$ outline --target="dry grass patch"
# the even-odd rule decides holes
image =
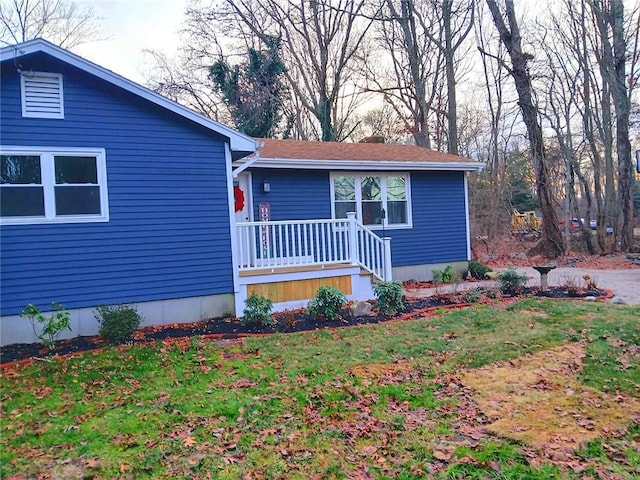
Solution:
[[[503,362],[466,372],[461,377],[462,382],[475,390],[480,409],[493,421],[487,428],[493,433],[514,439],[536,447],[558,447],[575,449],[585,442],[624,431],[633,417],[640,414],[640,402],[633,398],[622,395],[610,395],[583,385],[579,382],[578,375],[582,369],[585,352],[582,343],[562,346],[507,362]]]
[[[524,309],[518,311],[519,313],[520,314],[527,318],[534,318],[545,319],[549,317],[549,315],[545,312],[541,310],[535,309]]]
[[[364,379],[377,379],[385,377],[394,376],[405,374],[415,373],[415,368],[407,362],[398,362],[396,363],[366,364],[362,365],[356,365],[349,370],[349,373],[354,376]]]

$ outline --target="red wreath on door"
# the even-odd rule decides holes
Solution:
[[[238,186],[234,186],[234,200],[235,212],[240,212],[238,211],[244,210],[243,209],[245,205],[245,199],[244,192]]]

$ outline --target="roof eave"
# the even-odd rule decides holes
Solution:
[[[153,91],[126,78],[47,41],[42,39],[36,39],[22,43],[2,48],[0,52],[0,58],[2,62],[35,53],[42,52],[93,75],[160,106],[209,129],[229,139],[231,152],[236,152],[236,157],[240,158],[256,151],[258,144],[256,140],[205,116],[195,112]]]
[[[417,161],[376,161],[311,159],[271,158],[260,157],[251,165],[256,168],[285,168],[308,169],[337,170],[370,170],[393,171],[465,171],[480,172],[486,165],[480,162],[439,162]]]

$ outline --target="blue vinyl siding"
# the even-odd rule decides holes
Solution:
[[[252,169],[254,219],[259,221],[258,212],[260,202],[266,202],[270,204],[271,214],[271,221],[291,220],[331,219],[331,202],[329,184],[329,175],[328,171],[298,170]],[[272,190],[268,193],[262,193],[262,184],[264,179],[268,179]]]
[[[394,266],[403,266],[450,262],[467,260],[467,238],[465,209],[464,172],[410,172],[413,228],[387,229],[384,234],[392,238],[392,262]],[[252,169],[253,184],[254,218],[258,219],[258,204],[263,201],[268,202],[271,206],[271,220],[331,219],[331,205],[329,171],[295,170]],[[262,179],[268,179],[271,186],[271,193],[262,193]],[[378,235],[383,236],[382,230],[375,230]]]
[[[51,301],[61,302],[67,308],[156,300],[233,292],[233,285],[225,161],[225,139],[206,129],[94,77],[40,55],[19,59],[23,70],[46,71],[63,74],[65,119],[21,118],[19,75],[11,63],[2,64],[1,115],[0,144],[15,146],[86,147],[105,148],[106,157],[110,222],[104,223],[4,225],[0,234],[1,314],[16,314],[29,302],[45,307]]]
[[[394,266],[402,266],[450,262],[467,260],[467,235],[465,209],[464,172],[411,172],[411,185],[413,228],[388,230],[385,233],[392,238],[392,262]]]

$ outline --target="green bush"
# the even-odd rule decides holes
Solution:
[[[499,285],[502,292],[507,294],[514,295],[520,294],[524,288],[529,278],[525,275],[520,275],[516,272],[514,268],[510,268],[505,271],[500,273],[498,276]]]
[[[243,317],[241,321],[242,325],[246,325],[248,323],[258,323],[265,326],[275,324],[275,321],[270,314],[273,304],[271,300],[254,292],[245,301],[245,307],[243,313]]]
[[[403,291],[402,284],[398,282],[387,282],[383,281],[378,283],[373,286],[373,290],[377,298],[377,304],[380,311],[384,313],[393,314],[404,308],[403,297]]]
[[[318,319],[322,317],[328,320],[334,320],[338,318],[342,307],[346,302],[346,297],[339,289],[329,286],[321,286],[318,290],[314,298],[309,301],[308,306],[308,312],[313,318]]]
[[[431,270],[433,277],[433,284],[439,284],[443,283],[443,274],[442,270],[435,268]]]
[[[479,301],[481,297],[480,293],[478,291],[474,290],[470,290],[464,293],[464,300],[468,303],[474,303]]]
[[[445,283],[451,283],[454,279],[455,272],[450,264],[443,270],[441,270],[436,268],[432,269],[433,281],[434,284]]]
[[[28,304],[21,312],[19,316],[28,318],[31,324],[35,335],[41,342],[51,350],[55,349],[55,342],[63,330],[67,330],[71,331],[70,322],[70,315],[60,303],[51,302],[52,311],[49,317],[46,317],[39,308],[32,304]],[[39,334],[37,331],[36,323],[42,324],[43,326]]]
[[[471,276],[476,279],[481,280],[485,279],[486,272],[492,271],[490,268],[477,261],[473,260],[469,262],[468,270]]]
[[[99,333],[108,343],[124,343],[130,339],[134,331],[141,325],[143,318],[137,311],[137,307],[130,305],[124,305],[110,306],[102,305],[95,308],[94,315],[100,325]]]

